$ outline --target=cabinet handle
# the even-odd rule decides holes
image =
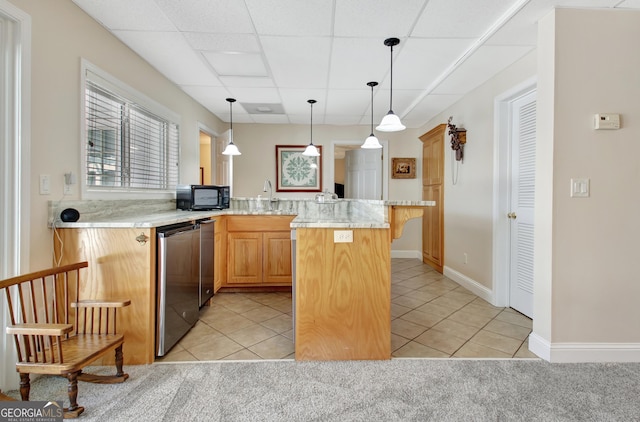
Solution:
[[[135,238],[135,239],[140,245],[144,245],[148,242],[149,238],[149,237],[144,234],[146,233],[142,233]]]
[[[516,212],[511,212],[507,214],[508,218],[512,219],[516,219],[517,217],[515,213]]]

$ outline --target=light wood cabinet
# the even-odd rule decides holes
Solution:
[[[155,333],[156,261],[156,236],[155,229],[111,228],[58,228],[59,241],[54,241],[54,250],[57,258],[62,254],[61,265],[87,260],[89,265],[83,278],[84,283],[80,295],[84,299],[131,299],[131,306],[118,311],[118,330],[124,334],[124,364],[148,364],[154,362]],[[105,357],[102,364],[110,364],[112,357]]]
[[[440,124],[419,138],[423,143],[423,200],[435,201],[435,206],[426,208],[423,217],[423,261],[438,271],[442,273],[444,264],[444,208],[443,204],[444,194],[444,149],[446,124]]]
[[[294,216],[227,216],[227,277],[221,286],[230,287],[291,286],[292,276],[290,229],[290,223]]]
[[[299,228],[295,231],[297,236],[295,306],[294,328],[295,332],[295,360],[352,360],[391,359],[391,318],[390,229],[353,229],[353,243],[334,243],[334,228]]]

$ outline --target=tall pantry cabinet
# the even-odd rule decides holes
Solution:
[[[435,207],[426,207],[423,216],[423,262],[431,266],[442,274],[444,262],[444,214],[443,210],[444,188],[444,147],[446,124],[441,124],[419,137],[423,144],[423,157],[422,176],[423,200],[435,201]]]

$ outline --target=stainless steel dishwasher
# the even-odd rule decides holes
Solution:
[[[162,227],[157,230],[157,300],[156,323],[156,356],[164,356],[191,328],[199,319],[200,261],[200,225],[191,223],[183,224]]]

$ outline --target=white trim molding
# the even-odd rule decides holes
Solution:
[[[494,305],[495,298],[492,290],[463,274],[449,267],[445,266],[443,270],[443,275],[444,275],[462,286],[473,293],[477,296]]]
[[[0,222],[2,247],[0,247],[0,277],[7,277],[22,273],[29,269],[30,240],[31,166],[31,116],[31,34],[32,23],[29,15],[6,0],[0,0],[0,15],[7,24],[2,26],[3,31],[0,64],[2,79],[0,83],[0,104],[2,141],[0,141],[1,178],[0,195],[5,209]],[[0,336],[0,389],[6,390],[18,388],[18,379],[15,374],[16,351],[9,336],[5,336],[3,332]],[[0,299],[0,326],[5,327],[8,323],[8,312],[2,299]]]
[[[529,350],[543,359],[553,363],[576,363],[599,362],[640,362],[640,343],[550,343],[535,333],[531,333],[529,337]]]

